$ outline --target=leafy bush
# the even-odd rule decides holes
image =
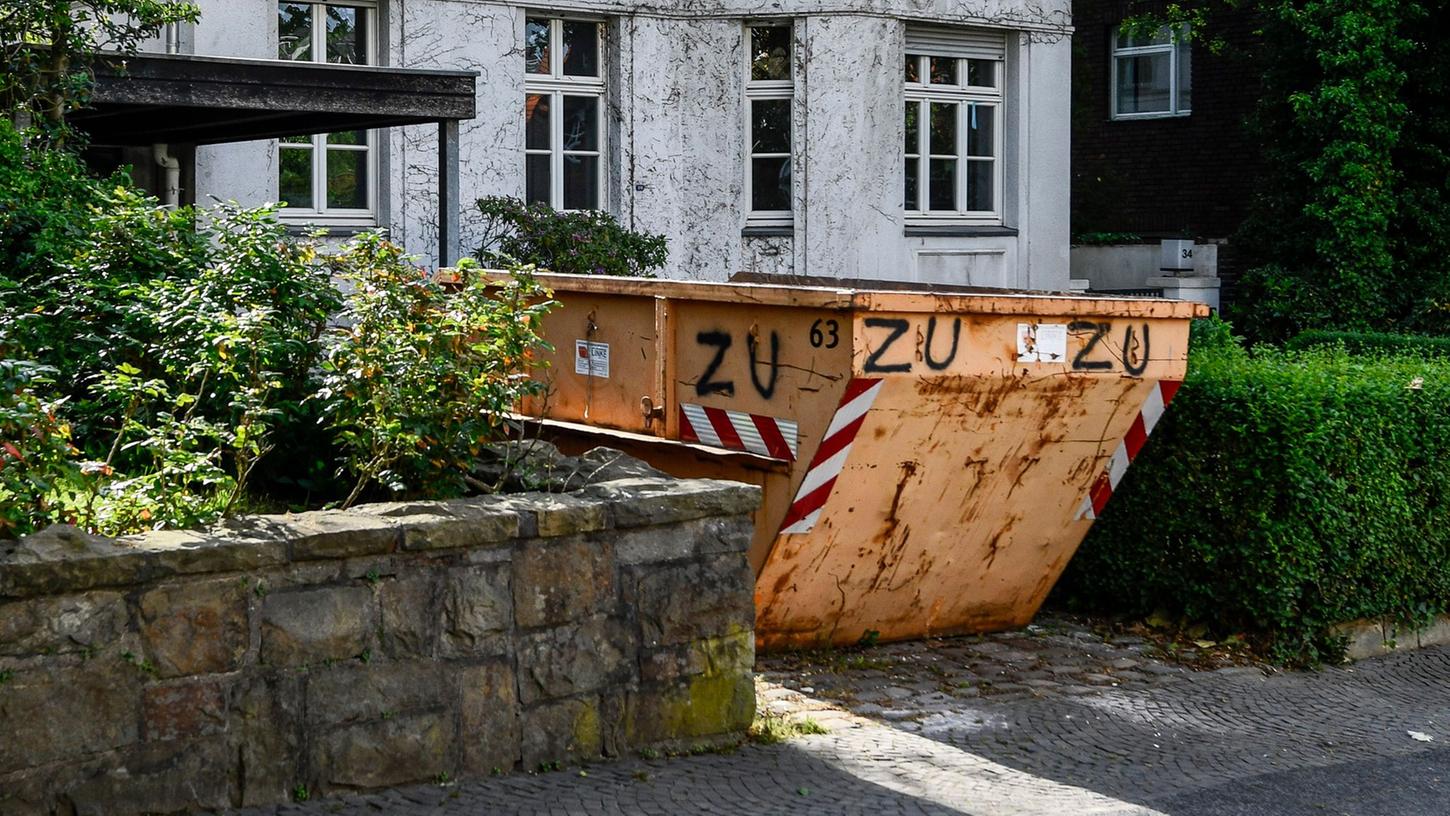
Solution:
[[[27,361],[0,359],[0,537],[24,535],[62,518],[56,493],[77,474],[69,441],[70,429],[56,415],[56,406],[43,401],[33,390],[45,382],[52,371]],[[0,353],[4,339],[0,338]]]
[[[1067,571],[1060,591],[1072,604],[1137,615],[1161,610],[1226,631],[1257,633],[1272,656],[1286,662],[1311,662],[1338,657],[1343,647],[1329,632],[1334,624],[1364,617],[1421,623],[1450,604],[1450,399],[1450,362],[1420,357],[1355,357],[1336,347],[1294,352],[1224,346],[1194,350],[1186,383]]]
[[[498,437],[502,414],[513,409],[522,397],[540,390],[542,383],[529,377],[542,344],[537,334],[542,316],[552,305],[525,269],[517,271],[506,284],[489,284],[473,262],[460,264],[457,284],[444,284],[431,279],[404,256],[401,248],[376,234],[366,234],[328,261],[337,275],[350,287],[338,325],[328,336],[323,381],[317,395],[325,407],[325,422],[342,446],[354,484],[343,505],[354,503],[374,481],[394,493],[427,491],[432,496],[461,492],[467,487],[467,470],[483,446]]]
[[[559,212],[544,204],[527,204],[516,198],[490,197],[478,200],[477,205],[483,217],[484,239],[475,254],[480,262],[491,263],[500,258],[507,263],[529,264],[554,273],[624,276],[650,276],[666,262],[667,252],[665,237],[632,231],[622,227],[612,215],[601,211]]]
[[[1312,330],[1299,333],[1285,344],[1286,349],[1297,350],[1330,346],[1341,346],[1352,354],[1418,354],[1434,356],[1450,356],[1450,337],[1369,332],[1354,332]]]

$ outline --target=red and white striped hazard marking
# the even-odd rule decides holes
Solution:
[[[1150,392],[1141,410],[1109,462],[1107,470],[1098,477],[1078,512],[1076,519],[1096,519],[1109,500],[1130,464],[1136,457],[1181,385],[1181,381],[1171,380],[1160,380]]]
[[[815,455],[790,509],[782,523],[781,533],[806,533],[813,528],[849,456],[852,444],[883,384],[881,379],[853,379],[849,385]]]
[[[794,421],[686,403],[680,405],[681,420],[680,439],[716,447],[749,452],[782,460],[796,461],[798,445],[798,423]]]

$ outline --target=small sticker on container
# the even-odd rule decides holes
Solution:
[[[1068,328],[1066,324],[1032,323],[1019,323],[1017,330],[1017,342],[1018,362],[1047,363],[1066,362]]]
[[[575,373],[580,375],[605,378],[610,377],[610,356],[609,345],[605,343],[576,340]]]

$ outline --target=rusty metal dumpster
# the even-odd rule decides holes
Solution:
[[[750,556],[757,580],[757,636],[761,648],[855,643],[866,634],[886,640],[1016,627],[1030,620],[1175,393],[1186,369],[1189,320],[1205,308],[1186,302],[1024,293],[926,292],[542,275],[562,306],[545,319],[544,335],[553,345],[548,394],[525,408],[566,451],[603,444],[622,449],[676,475],[738,479],[762,486],[764,497]]]

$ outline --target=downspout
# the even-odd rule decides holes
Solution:
[[[180,163],[178,159],[170,154],[166,144],[153,144],[152,149],[153,159],[156,165],[164,170],[164,183],[162,199],[164,204],[169,207],[176,207],[179,203],[180,173]]]

